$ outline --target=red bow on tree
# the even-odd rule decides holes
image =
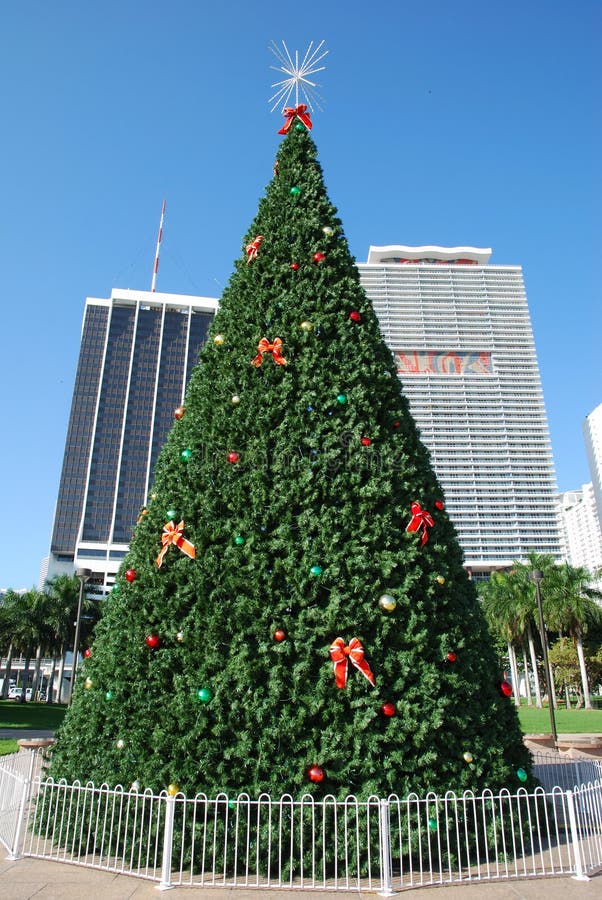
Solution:
[[[266,353],[271,353],[275,363],[279,365],[287,365],[286,359],[282,356],[281,351],[283,344],[282,340],[279,338],[275,338],[273,343],[270,343],[267,338],[262,338],[258,345],[258,354],[250,363],[256,367],[262,366],[263,356]]]
[[[434,526],[434,520],[429,512],[423,509],[418,501],[414,501],[411,505],[412,518],[406,529],[409,532],[415,532],[422,529],[420,545],[424,546],[428,540],[428,528]]]
[[[362,645],[357,638],[352,638],[348,646],[346,646],[343,638],[339,637],[333,643],[330,648],[330,655],[334,663],[335,682],[338,688],[343,689],[346,687],[348,664],[349,660],[362,673],[373,687],[375,684],[375,678],[368,664],[364,658],[364,650]]]
[[[253,241],[246,245],[247,260],[247,264],[257,257],[258,251],[263,239],[263,235],[257,235]]]
[[[299,118],[308,130],[312,130],[312,125],[306,104],[300,104],[296,107],[285,107],[283,110],[283,114],[287,120],[278,132],[280,134],[286,134],[289,130],[295,118]]]

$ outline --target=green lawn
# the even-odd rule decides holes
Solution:
[[[67,706],[61,705],[31,702],[21,703],[14,700],[0,701],[0,729],[7,729],[56,730],[62,722]]]
[[[19,751],[17,740],[0,740],[0,756],[11,754],[15,753]]]
[[[602,734],[602,710],[569,710],[560,708],[555,711],[556,733],[565,734],[596,733]],[[551,733],[551,727],[549,711],[547,707],[540,709],[522,706],[519,711],[519,717],[522,730],[525,734],[542,733]]]

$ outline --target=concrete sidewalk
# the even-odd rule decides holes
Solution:
[[[0,860],[0,900],[79,900],[83,897],[99,900],[128,900],[134,898],[157,898],[159,894],[157,883],[72,865],[29,858],[8,860],[4,851]],[[399,894],[419,900],[512,900],[586,900],[602,897],[602,876],[594,876],[587,882],[579,882],[569,877],[463,884],[422,888],[405,889]],[[260,896],[270,897],[276,900],[300,900],[311,895],[336,900],[356,900],[363,897],[377,898],[378,894],[347,891],[327,892],[283,890],[267,890],[247,888],[180,888],[169,890],[169,900],[253,900]]]

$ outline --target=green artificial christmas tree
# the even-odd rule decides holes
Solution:
[[[398,382],[394,360],[380,333],[376,316],[362,289],[336,210],[328,199],[304,108],[290,111],[271,180],[234,271],[156,469],[153,492],[139,518],[130,551],[116,583],[58,738],[49,773],[56,777],[161,790],[174,783],[188,795],[226,793],[357,796],[530,787],[531,760],[522,743],[516,712],[497,668],[495,653],[438,483]]]

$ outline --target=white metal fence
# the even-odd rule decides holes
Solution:
[[[190,798],[85,784],[58,782],[35,775],[36,754],[22,753],[0,760],[0,838],[14,858],[24,855],[87,866],[157,881],[163,889],[174,885],[376,891],[386,895],[407,887],[568,874],[583,878],[602,866],[602,764],[598,761],[560,762],[556,754],[538,756],[535,770],[543,786],[531,793],[527,790],[455,794],[359,799],[351,796],[344,799],[282,796],[276,800],[264,794],[255,800],[245,795]],[[569,788],[571,771],[558,766],[589,766],[572,772],[584,774],[589,782]],[[559,773],[567,784],[551,785]]]

